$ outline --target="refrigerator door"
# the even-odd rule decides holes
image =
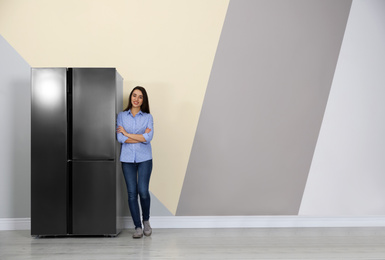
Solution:
[[[66,68],[32,68],[31,89],[32,96],[31,105],[31,235],[63,235],[67,234],[67,184],[67,119],[66,106],[67,102],[66,97]]]
[[[115,158],[115,99],[116,83],[115,78],[116,70],[113,68],[74,68],[72,72],[73,73],[72,100],[73,104],[72,111],[73,122],[72,143],[72,160],[110,160]]]
[[[72,233],[75,235],[113,235],[117,234],[116,225],[116,192],[115,161],[105,161],[103,162],[72,162],[73,181],[72,188],[72,221],[73,227]]]

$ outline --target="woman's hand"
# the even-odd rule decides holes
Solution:
[[[122,126],[119,126],[117,129],[117,133],[121,133],[125,136],[128,136],[128,134]]]
[[[145,133],[150,133],[151,131],[151,129],[150,128],[146,128]]]

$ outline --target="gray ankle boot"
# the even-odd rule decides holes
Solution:
[[[149,221],[143,221],[144,228],[143,232],[145,236],[150,236],[152,233],[152,229],[150,225]]]
[[[133,234],[133,238],[139,238],[143,237],[143,233],[142,228],[139,228],[139,227],[135,229],[135,233]]]

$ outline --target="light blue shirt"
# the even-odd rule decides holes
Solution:
[[[153,118],[151,114],[139,111],[134,118],[130,110],[119,113],[117,117],[117,127],[122,126],[128,133],[133,134],[142,134],[146,141],[141,143],[124,143],[129,138],[120,133],[117,134],[117,138],[118,142],[122,143],[121,149],[120,160],[121,162],[125,162],[132,163],[137,162],[137,163],[146,161],[152,159],[152,154],[151,141],[153,137],[154,132],[153,125]],[[150,133],[145,133],[146,128],[151,129]]]

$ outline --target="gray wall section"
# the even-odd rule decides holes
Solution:
[[[0,151],[0,218],[22,218],[30,216],[30,105],[30,66],[9,44],[0,34],[0,118],[1,122],[0,133],[1,140]]]
[[[239,0],[230,2],[213,66],[196,134],[176,215],[297,215],[316,143],[331,84],[351,4],[351,0],[290,0]]]
[[[150,192],[151,198],[151,215],[154,216],[174,216],[152,192]]]

